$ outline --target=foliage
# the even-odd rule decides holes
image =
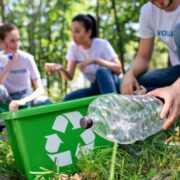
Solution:
[[[18,171],[15,165],[14,159],[13,157],[11,148],[8,139],[7,141],[7,136],[6,132],[2,132],[4,133],[0,133],[0,179],[7,180],[13,179],[14,180],[25,179],[21,173],[19,172]]]
[[[148,0],[139,0],[141,1],[133,0],[106,0],[102,1],[98,0],[90,1],[86,2],[82,0],[72,1],[74,0],[66,1],[62,1],[54,0],[50,1],[46,0],[33,1],[27,0],[6,0],[4,5],[5,11],[4,10],[5,21],[15,24],[20,29],[22,49],[28,51],[34,55],[43,79],[44,83],[52,97],[55,101],[59,101],[66,92],[71,90],[70,86],[71,82],[68,83],[60,79],[58,75],[46,74],[43,67],[45,62],[51,62],[60,63],[66,66],[66,61],[65,57],[68,46],[71,40],[71,29],[70,31],[71,20],[76,14],[81,13],[94,15],[98,21],[99,29],[99,36],[109,40],[124,64],[126,71],[138,50],[138,22],[141,6]],[[168,52],[166,50],[162,44],[157,43],[156,49],[151,66],[154,68],[167,66],[167,53],[164,56],[164,52]],[[57,93],[54,90],[59,92],[59,97],[55,97],[52,95]],[[54,85],[58,83],[58,86],[55,90]],[[1,7],[1,12],[3,8]],[[76,79],[76,75],[74,79]]]

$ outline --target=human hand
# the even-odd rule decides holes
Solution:
[[[146,94],[147,90],[144,86],[140,86],[140,90],[136,90],[134,91],[134,95],[142,95]]]
[[[168,128],[177,118],[180,114],[180,89],[175,86],[172,85],[167,87],[157,89],[146,94],[149,95],[159,97],[163,99],[164,99],[165,102],[162,110],[160,116],[162,119],[166,117],[167,117],[167,119],[164,123],[162,127],[164,130],[168,129]]]
[[[90,64],[91,64],[95,62],[95,58],[90,58],[88,59],[87,59],[80,63],[79,66],[80,70],[83,71],[89,63]]]
[[[9,105],[9,110],[11,111],[19,109],[19,105],[20,106],[27,104],[22,100],[12,100]]]
[[[62,65],[54,63],[45,63],[44,67],[47,72],[55,72],[59,71],[63,68]]]
[[[140,86],[137,80],[133,75],[134,74],[128,73],[124,76],[122,83],[122,84],[120,88],[121,88],[120,92],[122,93],[120,94],[125,94],[132,95],[136,93],[134,92],[137,92],[141,90]]]

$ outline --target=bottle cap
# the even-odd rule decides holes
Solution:
[[[85,117],[87,118],[84,117],[80,119],[80,124],[81,128],[87,129],[92,127],[93,125],[93,120],[89,118]]]
[[[9,60],[12,60],[13,59],[13,55],[12,54],[8,54],[7,56]]]

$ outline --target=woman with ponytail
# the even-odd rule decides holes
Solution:
[[[45,69],[49,72],[58,72],[64,79],[68,80],[72,80],[75,72],[76,65],[78,66],[83,74],[91,83],[90,87],[77,90],[65,96],[64,101],[74,99],[101,94],[109,93],[118,92],[119,86],[119,80],[118,76],[121,72],[121,65],[117,55],[112,47],[108,41],[97,37],[96,20],[90,15],[86,15],[80,14],[76,16],[72,19],[71,29],[73,41],[70,45],[66,55],[67,63],[67,67],[66,69],[59,64],[51,63],[45,63]]]

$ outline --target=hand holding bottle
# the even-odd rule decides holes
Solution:
[[[129,72],[124,76],[120,91],[122,95],[123,94],[134,95],[134,92],[141,90],[140,86],[136,78],[133,74],[132,72]]]
[[[148,93],[147,95],[155,96],[164,99],[165,103],[163,107],[161,112],[160,117],[163,118],[167,116],[167,121],[164,123],[162,128],[166,130],[180,115],[180,81],[180,77],[173,85],[166,87],[157,89]]]
[[[128,144],[133,143],[136,141],[143,140],[148,137],[156,133],[162,129],[162,125],[165,119],[160,118],[160,113],[164,104],[158,99],[152,96],[134,96],[114,94],[110,94],[101,96],[96,99],[89,105],[88,110],[88,115],[80,120],[80,124],[82,128],[90,128],[92,127],[95,132],[101,136],[115,142],[122,144]]]

